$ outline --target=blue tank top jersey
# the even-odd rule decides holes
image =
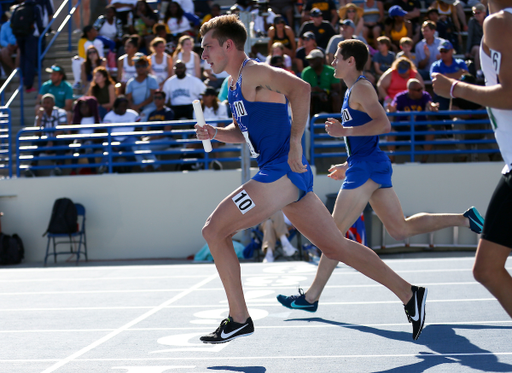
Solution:
[[[351,160],[373,160],[378,161],[388,159],[387,155],[379,149],[379,136],[352,136],[344,138],[349,158],[348,157],[349,164]],[[366,113],[349,107],[349,102],[351,91],[354,85],[346,91],[341,112],[342,123],[344,126],[355,127],[363,125],[371,121],[371,117]],[[359,76],[355,83],[361,79],[367,79],[363,76]]]
[[[242,73],[236,83],[235,89],[228,89],[228,99],[232,113],[250,149],[251,157],[256,159],[260,170],[253,179],[267,183],[275,181],[285,175],[300,189],[306,193],[312,190],[313,179],[309,164],[303,154],[302,160],[303,164],[307,164],[308,170],[304,175],[292,172],[288,164],[288,156],[290,145],[291,122],[288,113],[288,101],[284,103],[252,102],[245,99],[242,93]],[[244,67],[249,59],[243,62]]]

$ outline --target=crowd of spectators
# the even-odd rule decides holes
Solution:
[[[73,123],[73,113],[80,104],[85,112],[95,105],[99,122],[114,123],[168,119],[193,119],[192,100],[202,99],[206,117],[213,108],[227,118],[225,98],[227,94],[226,73],[215,74],[201,58],[199,30],[201,24],[223,13],[246,11],[252,13],[251,36],[261,41],[253,45],[251,56],[271,65],[283,68],[307,81],[312,87],[310,114],[339,112],[345,87],[343,82],[333,76],[332,62],[339,42],[351,38],[359,39],[367,44],[371,55],[363,73],[374,86],[384,107],[390,112],[405,110],[447,110],[449,104],[446,99],[415,94],[420,89],[424,92],[433,72],[440,72],[459,79],[470,71],[478,79],[483,79],[478,54],[486,6],[475,0],[464,2],[449,0],[420,1],[416,0],[371,0],[359,1],[307,0],[304,4],[294,0],[272,0],[268,2],[239,0],[228,10],[211,1],[189,0],[165,1],[149,4],[144,0],[111,0],[104,13],[93,20],[82,6],[74,15],[82,28],[76,56],[72,60],[74,82],[68,82],[63,67],[55,65],[50,68],[50,79],[39,89],[39,103],[52,95],[55,107],[65,112],[69,124]],[[5,72],[12,70],[19,61],[13,58],[27,40],[18,40],[2,26],[0,33],[0,63]],[[133,147],[134,137],[119,138],[122,147]],[[420,100],[421,104],[402,105],[398,97]],[[40,6],[42,15],[51,16],[51,7]],[[49,113],[49,108],[43,114],[38,104],[36,121]],[[34,36],[39,32],[42,20],[37,19]],[[72,102],[82,96],[87,98],[87,110],[80,100]],[[27,92],[32,90],[31,77],[28,73]],[[61,111],[55,124],[61,124]],[[466,44],[461,38],[467,32]],[[156,143],[146,148],[158,147]]]

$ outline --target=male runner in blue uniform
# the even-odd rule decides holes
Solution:
[[[487,107],[501,154],[505,162],[505,166],[502,171],[502,176],[494,192],[488,207],[482,234],[477,250],[473,271],[475,279],[483,284],[498,300],[508,314],[512,318],[512,278],[505,266],[512,250],[512,101],[512,38],[503,36],[512,35],[512,0],[488,0],[490,15],[485,20],[483,26],[484,34],[480,48],[480,57],[486,82],[485,87],[463,83],[440,74],[434,74],[432,80],[434,89],[437,94],[449,98],[462,98]]]
[[[417,338],[424,322],[424,304],[423,289],[414,288],[388,267],[371,249],[345,238],[339,230],[322,202],[312,191],[313,176],[302,151],[301,140],[308,118],[311,87],[305,82],[284,70],[250,60],[243,50],[247,35],[245,27],[235,15],[215,17],[201,27],[203,53],[201,57],[209,63],[214,73],[225,71],[231,75],[229,82],[229,99],[234,121],[224,129],[207,125],[203,127],[196,126],[197,137],[201,140],[214,139],[229,143],[248,143],[252,154],[257,160],[260,170],[255,177],[237,189],[221,202],[205,223],[202,233],[211,251],[228,299],[229,315],[214,332],[200,338],[204,343],[221,343],[252,334],[254,329],[243,294],[239,262],[233,249],[231,237],[236,232],[256,225],[281,209],[297,229],[303,234],[327,256],[347,264],[390,289],[405,304],[418,311],[409,315],[414,320],[413,337]],[[292,124],[288,116],[288,102],[292,112]]]
[[[368,57],[368,50],[366,44],[353,39],[340,42],[332,64],[335,68],[335,76],[344,80],[348,88],[344,99],[341,114],[343,124],[333,118],[328,118],[325,127],[328,134],[334,137],[344,136],[349,157],[345,163],[332,166],[328,176],[336,180],[344,180],[334,207],[333,218],[342,234],[355,222],[369,202],[392,237],[399,241],[414,235],[430,232],[452,226],[467,226],[479,234],[484,221],[473,206],[463,214],[435,214],[419,213],[405,219],[400,203],[391,183],[392,167],[389,158],[378,146],[378,135],[389,133],[391,125],[371,83],[361,75]],[[305,294],[300,288],[299,295],[289,296],[279,295],[276,299],[286,307],[315,312],[318,306],[318,299],[338,262],[327,255],[322,255],[314,282]],[[413,338],[416,340],[422,330],[415,325],[415,303],[406,304],[406,311],[413,324]],[[421,301],[420,311],[424,313],[425,300],[427,293],[426,289],[413,287]]]

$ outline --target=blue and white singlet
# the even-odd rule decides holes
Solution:
[[[288,99],[286,103],[252,102],[245,99],[242,93],[242,72],[236,82],[235,89],[228,89],[228,99],[232,113],[250,149],[251,157],[256,159],[260,170],[252,179],[265,183],[273,182],[285,175],[302,191],[301,196],[312,190],[313,184],[313,176],[309,165],[304,155],[302,157],[302,163],[307,165],[308,170],[304,173],[296,173],[292,171],[288,163],[288,157],[290,146],[291,123],[288,113]],[[249,61],[245,59],[243,66]]]
[[[347,162],[349,166],[346,172],[346,177],[341,189],[354,189],[362,185],[370,178],[383,188],[388,188],[392,186],[391,181],[392,168],[391,163],[388,157],[379,147],[379,136],[351,136],[344,138],[347,150],[348,156]],[[350,108],[349,103],[350,96],[353,86],[361,79],[365,79],[365,76],[359,76],[355,83],[346,91],[341,111],[342,125],[349,127],[354,127],[361,126],[373,120],[367,113]]]

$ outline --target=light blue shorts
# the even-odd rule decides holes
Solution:
[[[303,173],[297,173],[292,171],[288,163],[287,158],[283,163],[282,159],[275,162],[269,163],[263,166],[257,174],[252,179],[259,182],[266,183],[271,183],[278,180],[286,174],[293,184],[298,187],[299,191],[298,201],[304,197],[309,192],[313,190],[313,175],[309,164],[303,155],[302,163],[307,165],[307,171]]]
[[[381,188],[388,188],[392,187],[391,177],[393,172],[391,163],[388,158],[387,160],[377,161],[371,161],[355,160],[349,161],[349,166],[346,172],[344,181],[340,189],[355,189],[361,186],[370,179],[376,183],[381,185]]]

